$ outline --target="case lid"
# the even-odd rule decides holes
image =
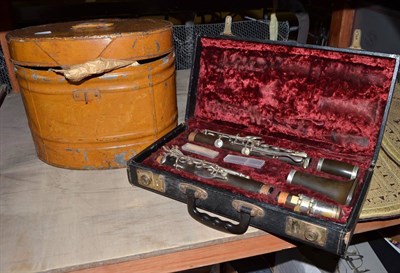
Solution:
[[[194,65],[191,78],[189,99],[186,115],[187,120],[195,120],[203,122],[211,129],[226,125],[247,133],[253,135],[290,140],[325,152],[350,158],[358,157],[360,162],[367,162],[365,168],[375,164],[389,108],[399,64],[399,56],[361,51],[306,45],[295,45],[287,43],[248,41],[233,39],[200,37],[198,41]]]
[[[173,50],[172,27],[172,23],[168,21],[149,19],[96,19],[98,20],[80,21],[59,23],[28,27],[12,31],[7,35],[10,51],[11,58],[14,63],[21,65],[50,67],[81,64],[98,58],[115,59],[142,60],[164,55]]]

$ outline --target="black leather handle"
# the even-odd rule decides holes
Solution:
[[[202,212],[198,211],[196,205],[196,197],[190,192],[187,196],[187,205],[188,211],[191,217],[197,221],[207,226],[217,230],[234,234],[242,234],[246,232],[250,223],[251,216],[249,212],[241,211],[240,214],[240,219],[238,224],[234,224],[228,221],[225,221]]]

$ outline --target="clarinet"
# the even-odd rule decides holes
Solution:
[[[273,191],[273,187],[251,179],[250,177],[239,172],[230,169],[224,168],[214,163],[184,155],[177,147],[168,148],[164,146],[165,153],[158,158],[157,160],[160,164],[174,167],[174,168],[182,170],[186,172],[192,173],[200,177],[207,179],[213,179],[221,181],[233,186],[253,193],[257,193],[267,195]]]
[[[254,136],[247,136],[231,135],[215,131],[204,129],[205,130],[191,132],[188,137],[188,141],[202,143],[229,150],[239,152],[244,155],[259,156],[263,156],[279,160],[286,163],[297,166],[308,167],[311,159],[306,152],[292,150],[265,144],[260,137]],[[345,162],[334,160],[321,158],[318,162],[316,169],[323,172],[347,178],[351,180],[355,179],[358,173],[359,168],[358,167]]]
[[[188,156],[184,154],[175,146],[171,148],[163,146],[164,153],[157,158],[157,162],[163,165],[170,166],[176,169],[184,171],[206,179],[214,179],[244,190],[254,193],[265,195],[274,195],[277,203],[293,211],[311,215],[321,216],[334,219],[340,219],[341,215],[341,210],[338,206],[314,199],[301,194],[297,195],[282,191],[274,187],[252,179],[248,176],[239,172],[226,168],[220,166],[214,163]]]
[[[291,150],[273,146],[264,143],[259,136],[246,136],[242,137],[238,135],[231,135],[210,130],[205,129],[198,132],[191,132],[188,137],[189,141],[202,143],[212,145],[218,148],[222,148],[238,152],[244,155],[264,156],[277,159],[284,162],[297,166],[301,166],[304,168],[308,167],[310,159],[305,152]]]

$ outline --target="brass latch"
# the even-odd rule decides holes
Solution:
[[[138,183],[143,186],[160,192],[165,192],[165,177],[162,175],[156,174],[150,171],[145,170],[141,169],[137,169],[137,173]]]
[[[91,101],[100,99],[100,91],[98,90],[94,90],[76,90],[72,92],[73,98],[76,101],[83,101],[87,104]]]
[[[324,247],[326,245],[327,235],[327,229],[323,227],[304,221],[296,219],[292,217],[286,217],[285,233],[296,238],[312,243],[319,245]]]

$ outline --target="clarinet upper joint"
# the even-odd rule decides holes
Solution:
[[[248,155],[263,156],[277,159],[290,164],[307,168],[311,160],[305,152],[288,149],[269,145],[262,141],[261,137],[255,136],[245,136],[233,135],[206,129],[204,129],[198,132],[193,132],[189,134],[188,140],[212,145],[218,148],[223,148],[241,153],[244,155]]]

